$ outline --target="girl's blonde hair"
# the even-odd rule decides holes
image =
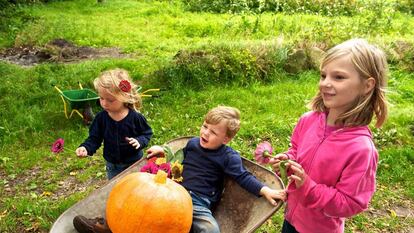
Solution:
[[[365,95],[361,95],[348,110],[341,114],[336,121],[336,123],[345,126],[359,126],[371,124],[370,123],[375,113],[376,121],[375,127],[380,128],[386,120],[388,112],[387,107],[387,103],[385,95],[387,84],[388,66],[384,52],[375,46],[370,44],[365,39],[351,39],[340,44],[330,49],[322,60],[320,67],[321,71],[323,67],[334,60],[346,56],[348,56],[355,68],[358,72],[362,80],[366,80],[371,77],[375,79],[375,86],[370,92]],[[315,111],[325,112],[330,110],[325,107],[320,90],[309,104],[308,107]]]
[[[218,106],[210,110],[205,116],[204,121],[209,124],[214,124],[212,125],[218,124],[223,121],[227,122],[226,123],[227,128],[226,135],[231,138],[233,138],[236,134],[240,128],[240,113],[238,109],[233,107],[222,106]]]
[[[106,89],[106,90],[118,100],[124,103],[126,107],[133,109],[137,111],[142,107],[142,101],[140,96],[137,91],[137,85],[134,84],[129,76],[128,72],[126,70],[117,68],[118,69],[109,70],[101,73],[99,77],[94,80],[94,86],[97,91],[102,88]],[[126,80],[130,85],[130,90],[126,91],[121,89],[120,84],[122,80]]]

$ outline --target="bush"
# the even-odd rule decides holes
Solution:
[[[203,11],[219,13],[226,13],[228,12],[233,13],[250,12],[254,13],[271,12],[283,12],[287,14],[301,13],[331,16],[344,15],[350,16],[357,13],[358,5],[355,0],[320,0],[316,1],[302,0],[290,0],[286,1],[276,0],[182,0],[187,7],[188,10],[193,11]]]
[[[152,74],[158,80],[163,84],[171,88],[177,88],[190,86],[191,88],[198,89],[208,85],[235,84],[242,86],[246,86],[255,82],[269,82],[280,65],[286,58],[287,50],[282,48],[268,48],[264,47],[256,48],[242,48],[216,47],[214,48],[191,51],[182,50],[177,53],[170,65]]]

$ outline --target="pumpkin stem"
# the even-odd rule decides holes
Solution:
[[[166,182],[167,174],[166,172],[162,170],[158,170],[157,174],[155,175],[154,180],[155,182],[161,184],[165,184]]]

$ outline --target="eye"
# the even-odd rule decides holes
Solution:
[[[322,73],[320,75],[320,80],[324,80],[326,78],[326,74]]]
[[[335,79],[340,80],[345,79],[345,77],[341,75],[337,75],[336,77],[335,75]]]

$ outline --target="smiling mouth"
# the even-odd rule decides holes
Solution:
[[[326,98],[330,98],[334,96],[335,96],[335,94],[323,93],[323,97]]]

